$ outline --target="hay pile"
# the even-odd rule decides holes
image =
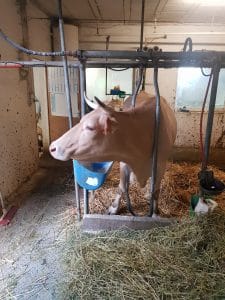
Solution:
[[[67,279],[65,279],[63,291],[63,299],[146,299],[196,299],[225,299],[225,213],[218,210],[213,214],[184,221],[179,225],[142,232],[116,232],[92,236],[82,235],[79,231],[73,232],[65,254]]]
[[[180,163],[170,163],[164,177],[161,186],[161,191],[159,201],[160,216],[169,217],[171,216],[180,218],[189,214],[190,200],[192,195],[198,193],[198,173],[200,170],[200,164]],[[115,197],[119,182],[119,164],[114,164],[113,168],[105,184],[100,189],[95,192],[94,200],[90,202],[90,209],[91,213],[105,213],[107,209],[111,204],[115,198]],[[130,185],[130,196],[133,208],[136,213],[140,215],[147,215],[149,207],[148,202],[145,197],[146,193],[149,188],[149,183],[147,184],[145,189],[140,189],[138,184],[136,183]],[[213,166],[208,167],[213,170],[216,177],[225,182],[225,172]],[[218,203],[219,207],[225,210],[225,193],[222,194],[213,198]],[[120,214],[128,214],[125,201],[123,200],[120,209]]]

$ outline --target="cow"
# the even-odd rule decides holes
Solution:
[[[118,192],[114,201],[108,211],[111,215],[117,213],[121,197],[125,190],[125,173],[128,165],[130,170],[134,173],[137,180],[141,187],[145,186],[148,179],[151,175],[152,155],[154,134],[155,130],[155,116],[156,98],[143,91],[137,95],[135,107],[131,107],[131,96],[125,100],[123,111],[115,111],[96,98],[97,108],[81,118],[80,122],[58,139],[52,142],[49,149],[52,156],[56,159],[64,161],[71,159],[77,160],[84,164],[93,162],[114,161],[122,162],[120,165],[120,182]],[[155,192],[153,196],[154,202],[154,215],[158,215],[158,200],[160,188],[160,184],[166,168],[166,164],[175,140],[177,128],[175,114],[163,97],[161,97],[160,104],[160,123],[158,145],[157,177],[155,184]]]

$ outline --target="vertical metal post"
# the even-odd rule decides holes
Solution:
[[[140,51],[144,50],[143,49],[143,41],[144,25],[144,16],[145,4],[145,0],[142,0],[142,4],[141,19],[141,27],[140,42]]]
[[[54,36],[53,27],[54,21],[52,17],[50,20],[50,38],[51,52],[54,52]],[[55,57],[53,56],[51,56],[51,60],[54,61],[55,59]]]
[[[86,111],[86,103],[84,98],[84,94],[86,90],[86,84],[85,67],[84,62],[81,62],[79,69],[80,79],[80,86],[81,104],[81,117],[83,117],[85,115]],[[88,190],[84,189],[83,188],[84,206],[84,214],[88,214],[89,212],[89,207]]]
[[[69,81],[68,65],[67,61],[67,57],[65,55],[63,56],[62,57],[63,61],[64,77],[65,88],[66,96],[68,111],[69,126],[71,129],[73,125],[72,118],[72,110],[71,97]],[[61,51],[65,51],[65,44],[64,29],[64,25],[62,17],[62,7],[61,0],[58,0],[58,6],[59,24],[60,41],[61,47]]]
[[[220,69],[220,65],[218,62],[214,65],[213,70],[213,76],[211,90],[209,106],[208,111],[208,115],[206,131],[205,139],[204,152],[204,159],[202,163],[202,171],[205,170],[206,170],[208,162],[210,149],[211,136],[213,124],[214,114],[216,99],[218,84]]]
[[[153,144],[152,163],[152,172],[150,190],[151,199],[150,200],[150,211],[149,216],[151,217],[152,216],[154,212],[155,200],[154,198],[155,194],[155,186],[157,174],[157,170],[158,150],[158,140],[159,136],[160,118],[160,96],[158,84],[158,69],[156,66],[154,69],[154,85],[156,97],[156,101],[155,120],[155,131]]]
[[[141,83],[143,78],[143,74],[144,70],[142,66],[139,70],[139,78],[136,84],[134,92],[132,96],[132,107],[135,107],[136,99]]]
[[[70,90],[69,76],[67,58],[65,55],[61,58],[63,59],[64,79],[65,88],[67,104],[68,112],[69,128],[72,128],[73,124],[72,109],[71,95]],[[61,47],[61,51],[65,51],[65,44],[64,29],[64,25],[62,15],[62,5],[61,0],[58,0],[58,7],[59,25],[60,41]],[[75,174],[74,174],[75,194],[76,200],[77,212],[78,220],[80,220],[81,219],[80,204],[79,190],[78,185],[76,181]]]
[[[79,67],[80,86],[80,90],[81,104],[81,117],[83,117],[85,115],[86,111],[86,103],[84,97],[84,93],[86,90],[86,83],[85,85],[86,81],[85,70],[85,66],[83,62],[82,61]]]
[[[87,189],[83,189],[84,204],[84,214],[88,214],[89,212],[89,203],[88,194],[88,190]]]
[[[136,85],[134,92],[132,96],[132,107],[135,107],[136,98],[142,81],[143,77],[144,71],[143,67],[140,67],[139,72],[139,79]],[[140,42],[140,49],[138,50],[142,51],[143,49],[143,41],[144,23],[144,14],[145,4],[145,0],[142,0],[142,4],[141,21],[141,25]]]

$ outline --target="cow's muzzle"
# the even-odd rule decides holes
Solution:
[[[63,149],[58,145],[56,145],[53,141],[49,147],[49,151],[52,157],[58,160],[65,161],[70,159]]]

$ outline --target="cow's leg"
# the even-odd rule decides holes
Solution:
[[[107,213],[113,215],[118,213],[121,199],[126,190],[126,170],[127,166],[125,163],[121,162],[120,163],[120,180],[118,189],[116,195],[115,199],[109,208],[108,207]]]
[[[129,195],[129,188],[131,176],[132,173],[130,168],[127,164],[125,168],[124,166],[125,180],[125,198],[127,206],[128,211],[134,216],[135,216],[135,214],[132,209],[131,203]],[[133,178],[134,180],[134,175]]]

